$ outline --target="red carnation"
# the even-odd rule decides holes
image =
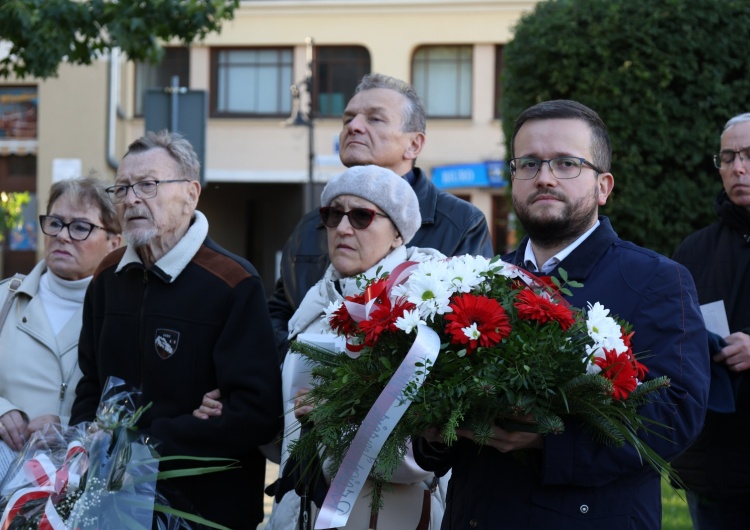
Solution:
[[[532,320],[543,324],[547,322],[554,321],[558,323],[563,330],[567,330],[573,325],[575,321],[572,310],[565,305],[555,303],[546,296],[537,294],[529,289],[524,289],[518,294],[514,305],[517,309],[519,318],[526,320]]]
[[[605,358],[596,357],[593,362],[602,369],[602,375],[613,382],[613,398],[619,400],[624,400],[636,387],[638,382],[637,377],[637,371],[631,356],[628,352],[617,354],[615,350],[604,349]]]
[[[346,305],[342,304],[336,311],[334,311],[329,319],[329,324],[332,330],[340,335],[350,336],[357,332],[357,325],[350,315]]]
[[[495,345],[510,334],[511,328],[509,320],[504,309],[495,299],[469,294],[463,294],[455,297],[453,301],[449,306],[454,311],[446,315],[445,319],[450,322],[446,325],[446,332],[452,335],[452,344],[467,344],[467,354],[472,353],[478,346],[490,347]],[[463,328],[469,327],[476,324],[480,336],[476,339],[472,339],[463,332]]]
[[[368,346],[373,346],[377,341],[381,333],[385,331],[397,332],[398,328],[395,325],[396,320],[403,316],[404,311],[414,309],[415,305],[403,299],[398,299],[394,307],[386,296],[381,303],[376,303],[375,308],[369,315],[369,318],[359,323],[360,330],[365,333],[364,344]]]

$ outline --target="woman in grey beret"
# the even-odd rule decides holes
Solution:
[[[421,217],[418,200],[411,186],[401,177],[390,170],[373,165],[352,167],[329,181],[322,192],[320,214],[327,231],[329,257],[331,262],[324,275],[308,292],[289,322],[289,341],[302,333],[319,334],[326,331],[324,317],[327,306],[361,291],[355,277],[361,274],[372,279],[406,261],[422,262],[446,257],[436,250],[406,246],[421,226]],[[433,474],[422,469],[415,463],[410,446],[401,465],[395,472],[390,487],[384,488],[384,506],[377,514],[377,528],[391,530],[439,529],[444,507],[443,494],[447,476],[438,483]],[[282,373],[285,416],[280,469],[282,473],[289,454],[289,444],[299,437],[300,425],[297,418],[309,412],[310,406],[294,407],[308,388],[295,388],[310,368],[299,354],[289,351],[285,358]],[[298,528],[300,498],[293,489],[283,494],[282,487],[265,530],[290,530]],[[370,493],[372,486],[369,479],[354,505],[346,530],[366,530],[371,528]],[[203,419],[222,415],[218,389],[208,393],[194,415]],[[288,488],[295,488],[294,480],[279,478]],[[314,514],[308,528],[313,528]]]
[[[405,247],[422,224],[417,198],[412,188],[404,179],[388,169],[370,165],[353,167],[329,181],[321,195],[321,219],[327,230],[329,256],[331,263],[322,279],[310,289],[289,323],[290,340],[302,333],[323,333],[325,324],[322,319],[329,304],[361,291],[354,276],[364,274],[368,279],[391,270],[404,261],[422,261],[445,258],[437,250]],[[392,530],[414,530],[420,528],[439,528],[444,506],[439,491],[432,495],[425,495],[435,476],[416,465],[409,447],[406,457],[394,474],[392,486],[384,488],[384,505],[377,515],[377,528]],[[285,414],[285,437],[282,444],[282,471],[287,458],[289,445],[299,434],[298,417],[309,412],[309,407],[295,408],[295,402],[307,389],[295,393],[292,384],[301,371],[309,372],[310,368],[299,354],[288,352],[282,372]],[[290,490],[275,507],[266,529],[273,530],[297,528],[297,520],[300,510],[300,498]],[[366,484],[355,504],[345,529],[365,530],[371,527],[370,498],[371,484]]]

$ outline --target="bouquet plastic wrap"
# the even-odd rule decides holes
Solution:
[[[66,428],[51,424],[34,434],[19,453],[0,485],[0,527],[4,530],[37,530],[89,529],[106,530],[139,529],[190,530],[192,521],[216,528],[224,528],[199,517],[172,509],[157,489],[157,478],[168,478],[168,473],[159,473],[160,458],[155,444],[139,433],[134,427],[145,408],[135,408],[139,393],[117,378],[109,377],[101,398],[95,421]],[[196,469],[196,473],[217,471],[226,467]]]

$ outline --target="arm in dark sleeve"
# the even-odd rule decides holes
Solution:
[[[280,276],[275,285],[275,289],[267,303],[274,331],[279,364],[282,362],[288,350],[288,323],[307,292],[316,282],[322,278],[329,263],[326,231],[321,225],[317,211],[306,213],[297,225],[284,246],[280,267]]]
[[[235,458],[246,453],[249,447],[257,446],[270,442],[279,431],[282,419],[281,377],[276,352],[274,335],[261,282],[257,276],[251,276],[238,284],[233,290],[225,323],[212,351],[216,381],[221,392],[223,407],[221,417],[201,420],[189,413],[171,418],[155,418],[150,425],[150,433],[163,442],[159,449],[165,454],[180,454],[214,456]]]
[[[288,338],[288,323],[294,312],[291,304],[287,298],[284,285],[283,276],[280,276],[275,285],[275,289],[268,301],[268,307],[274,332],[279,364],[283,362],[285,354],[288,350],[289,343]],[[284,260],[286,256],[281,258]]]
[[[443,476],[451,469],[458,445],[458,442],[450,447],[441,443],[433,443],[429,442],[423,437],[419,437],[412,440],[413,451],[416,463],[424,470],[431,471],[439,476]]]
[[[94,293],[95,287],[92,282],[85,295],[82,317],[82,325],[78,348],[78,362],[83,375],[76,388],[76,396],[71,413],[70,426],[86,421],[94,421],[101,394],[101,384],[98,370],[96,354],[97,335],[93,309],[94,303]]]

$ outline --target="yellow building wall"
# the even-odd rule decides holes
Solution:
[[[467,119],[428,119],[426,145],[417,165],[429,171],[432,166],[505,158],[500,123],[494,117],[496,81],[495,48],[512,39],[512,28],[523,13],[533,8],[535,1],[481,0],[253,0],[241,2],[233,20],[225,23],[221,32],[192,45],[190,53],[190,89],[210,91],[210,49],[217,46],[294,46],[294,80],[302,80],[305,75],[305,37],[313,37],[316,45],[360,45],[370,51],[371,70],[411,81],[411,60],[418,47],[426,45],[471,45],[473,50],[472,117]],[[262,255],[261,272],[273,269],[273,260],[300,214],[299,207],[285,211],[286,185],[298,186],[308,181],[308,128],[282,127],[279,119],[246,119],[208,118],[205,165],[207,181],[202,207],[208,212],[214,238],[240,255]],[[88,67],[61,65],[59,77],[45,80],[0,81],[0,86],[10,84],[39,85],[39,124],[38,179],[39,207],[43,210],[52,177],[52,162],[58,158],[81,159],[83,175],[92,170],[112,180],[116,163],[122,157],[128,144],[144,132],[144,119],[134,116],[135,65],[118,55],[113,69],[107,55]],[[341,128],[340,119],[316,119],[314,127],[315,154],[330,160],[319,160],[314,169],[315,180],[321,183],[344,168],[331,162],[334,140]],[[274,229],[255,229],[252,217],[241,221],[227,209],[252,209],[266,206],[278,216]],[[501,190],[468,190],[471,200],[491,219],[491,194]],[[255,213],[259,219],[269,218],[268,213]],[[109,95],[113,94],[115,107],[109,105]],[[108,118],[111,114],[116,118],[110,128]]]

